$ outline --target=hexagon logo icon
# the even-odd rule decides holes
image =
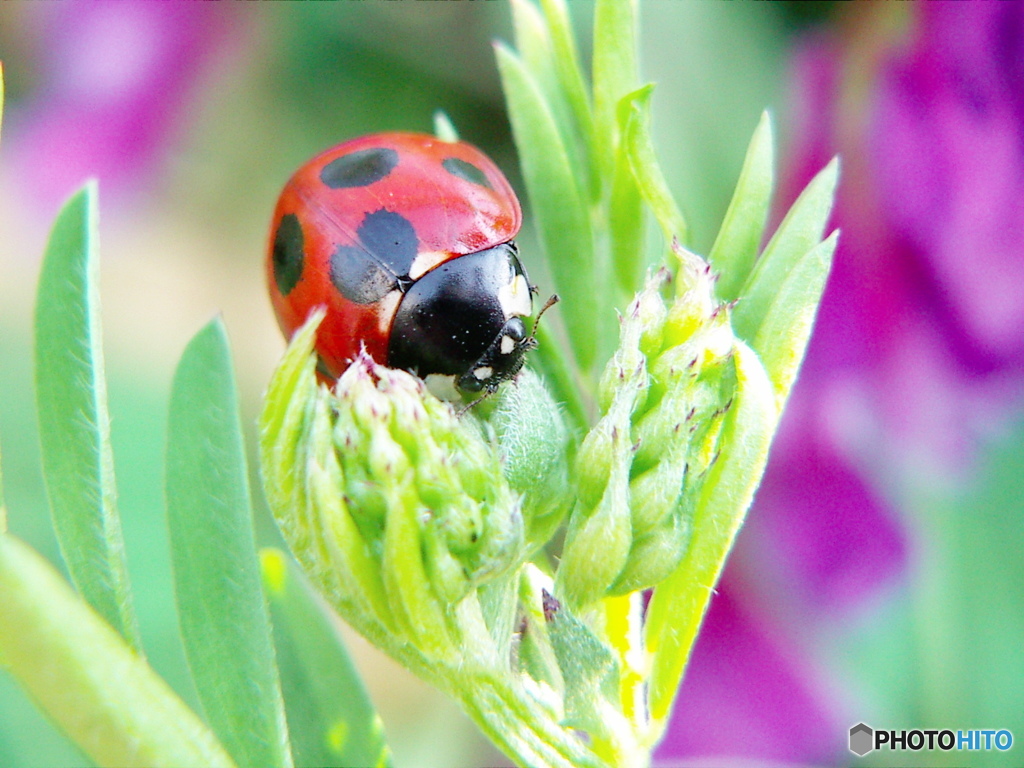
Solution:
[[[873,729],[864,723],[859,723],[849,729],[849,750],[860,757],[863,757],[873,750]]]

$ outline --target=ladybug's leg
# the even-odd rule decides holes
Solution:
[[[469,410],[477,405],[497,391],[497,389],[486,388],[481,395],[457,411],[456,416],[461,419]]]

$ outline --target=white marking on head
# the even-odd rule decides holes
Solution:
[[[456,377],[452,375],[446,375],[434,373],[426,376],[424,380],[427,389],[436,397],[442,400],[449,401],[457,401],[461,400],[461,395],[455,385]]]
[[[399,304],[404,294],[399,289],[393,289],[380,299],[379,320],[379,329],[382,335],[386,338],[391,328]]]
[[[516,344],[514,339],[507,334],[502,336],[500,347],[500,353],[506,355],[513,352]]]
[[[480,366],[473,371],[473,374],[476,379],[480,381],[484,381],[490,378],[493,374],[493,368],[490,366]]]
[[[440,264],[449,259],[450,255],[449,253],[437,251],[422,251],[417,254],[410,266],[408,275],[410,279],[416,280]]]
[[[498,298],[506,319],[517,317],[529,316],[532,312],[532,296],[528,282],[522,274],[515,274],[510,283],[498,290]]]

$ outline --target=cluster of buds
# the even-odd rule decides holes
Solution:
[[[261,447],[268,500],[295,555],[350,622],[372,637],[386,634],[393,643],[408,643],[435,657],[452,653],[462,640],[454,608],[474,590],[519,565],[525,555],[521,500],[504,479],[498,456],[469,419],[460,419],[450,405],[428,395],[419,379],[403,371],[383,367],[361,354],[330,390],[315,381],[313,343],[319,317],[314,317],[295,337],[272,382],[263,419]]]
[[[765,116],[755,134],[732,202],[709,258],[724,278],[719,286],[708,262],[673,241],[669,267],[652,274],[620,319],[619,343],[593,391],[594,421],[588,412],[586,376],[601,330],[598,307],[577,277],[600,262],[587,252],[566,266],[566,326],[582,369],[545,342],[536,356],[563,406],[529,368],[463,415],[429,394],[416,378],[359,356],[331,390],[315,380],[315,317],[297,334],[271,382],[261,422],[261,460],[267,500],[295,556],[332,606],[358,631],[409,669],[454,695],[486,734],[523,765],[565,766],[646,765],[668,717],[712,590],[765,467],[771,439],[805,349],[836,244],[836,232],[823,240],[838,173],[833,161],[804,191],[761,250],[773,182],[771,125]],[[621,96],[619,138],[614,165],[615,267],[630,276],[641,258],[645,203],[668,234],[686,230],[658,169],[646,130],[646,88]],[[514,95],[513,126],[525,130],[532,201],[541,212],[573,207],[574,170],[561,144],[547,157],[553,111],[541,102],[533,68],[568,35],[564,8],[550,37],[527,3],[519,3],[520,28],[543,34],[530,44],[545,54],[528,63],[498,49],[504,76]],[[594,239],[583,198],[552,226],[540,226],[550,255],[564,252],[564,242],[600,244],[611,229]],[[609,3],[598,16],[627,32],[630,5]],[[565,167],[565,184],[548,184],[548,170]]]
[[[662,294],[671,276],[664,269],[652,276],[621,319],[619,348],[604,370],[597,393],[602,416],[586,436],[576,457],[577,500],[571,515],[557,581],[557,594],[575,608],[583,608],[607,596],[621,595],[656,585],[674,570],[686,551],[694,502],[706,471],[716,459],[719,430],[735,393],[734,340],[728,317],[728,306],[714,299],[714,277],[707,262],[674,243],[673,251],[678,260],[675,296],[668,306]]]

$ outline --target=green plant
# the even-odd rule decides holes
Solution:
[[[386,765],[390,760],[377,717],[335,631],[299,575],[277,549],[257,553],[234,379],[224,327],[218,318],[197,334],[182,356],[172,388],[166,486],[177,601],[186,654],[205,717],[191,711],[147,664],[137,634],[118,523],[98,327],[96,185],[89,184],[64,206],[53,228],[38,289],[36,334],[38,410],[44,433],[42,448],[54,526],[78,596],[42,558],[9,533],[0,533],[0,659],[46,712],[89,757],[100,765],[290,766],[297,764]]]
[[[175,375],[170,406],[166,493],[181,631],[203,716],[191,711],[147,665],[138,635],[117,514],[99,331],[95,184],[75,195],[58,216],[45,257],[36,313],[37,389],[46,479],[58,540],[78,595],[39,556],[5,531],[0,538],[0,660],[90,758],[103,765],[389,765],[380,722],[307,579],[354,627],[397,660],[452,695],[504,752],[523,765],[645,766],[663,731],[707,602],[762,473],[772,435],[802,357],[837,237],[823,237],[838,171],[834,162],[813,181],[761,250],[773,182],[772,135],[767,115],[755,131],[732,202],[707,261],[686,249],[687,227],[656,161],[648,127],[651,87],[636,82],[635,2],[598,0],[590,87],[581,69],[564,0],[515,0],[516,50],[498,44],[496,52],[527,187],[549,272],[561,297],[559,325],[542,327],[533,370],[462,416],[427,394],[412,376],[358,359],[331,391],[317,384],[311,350],[316,316],[297,334],[270,384],[261,421],[261,467],[268,501],[304,574],[279,550],[258,554],[226,331],[216,319],[188,344]],[[438,134],[455,134],[441,117]]]
[[[483,730],[513,758],[525,765],[645,765],[662,734],[708,599],[764,469],[771,438],[801,360],[836,243],[836,233],[822,240],[837,177],[836,162],[820,172],[761,251],[773,183],[772,128],[766,115],[754,134],[734,197],[708,261],[685,249],[686,225],[656,161],[648,129],[651,87],[635,83],[635,3],[611,1],[596,4],[591,88],[580,69],[564,2],[513,2],[518,52],[499,44],[496,51],[522,167],[548,267],[560,295],[563,338],[544,327],[537,357],[543,377],[530,373],[459,419],[408,375],[358,359],[332,390],[316,385],[312,353],[316,316],[294,339],[271,384],[262,419],[261,461],[269,504],[300,563],[334,607],[374,644],[457,699]],[[660,244],[645,231],[649,218],[660,228]],[[565,538],[559,549],[550,540],[565,521]],[[613,296],[623,309],[616,329],[613,309]],[[451,124],[441,121],[438,135],[453,135]]]

